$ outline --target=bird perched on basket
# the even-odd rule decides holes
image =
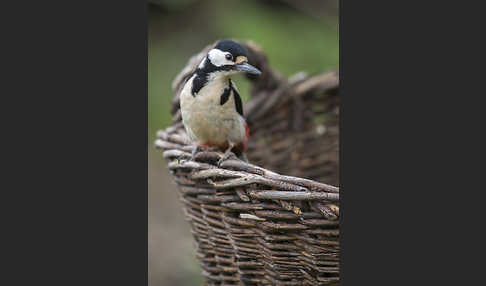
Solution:
[[[230,76],[240,73],[261,74],[259,70],[248,63],[248,57],[244,48],[239,44],[230,40],[222,40],[217,43],[207,54],[195,71],[187,80],[180,94],[180,105],[183,124],[190,139],[196,143],[192,156],[205,147],[219,150],[224,152],[223,159],[231,155],[232,150],[238,156],[246,160],[244,153],[246,151],[249,139],[249,128],[243,116],[243,104],[236,87]]]

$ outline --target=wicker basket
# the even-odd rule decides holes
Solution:
[[[250,42],[245,42],[251,63],[264,73],[259,77],[249,77],[253,84],[250,101],[245,107],[247,121],[252,132],[248,155],[250,164],[234,158],[217,165],[222,153],[207,151],[196,154],[195,161],[188,161],[193,146],[186,136],[180,117],[178,96],[184,81],[211,47],[207,47],[200,53],[191,58],[188,64],[175,80],[173,86],[176,93],[173,103],[173,124],[165,130],[159,131],[156,146],[164,151],[162,156],[169,161],[168,166],[178,187],[184,211],[192,229],[200,262],[207,285],[333,285],[339,283],[339,192],[338,153],[339,119],[338,75],[334,72],[309,77],[302,73],[287,79],[270,69],[265,56],[259,47]]]

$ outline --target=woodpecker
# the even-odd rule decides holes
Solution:
[[[224,152],[223,158],[230,156],[232,151],[238,156],[246,159],[244,153],[247,149],[249,138],[249,128],[243,116],[243,104],[235,84],[229,77],[238,73],[261,74],[259,70],[248,63],[248,57],[244,48],[239,44],[230,40],[221,40],[208,53],[185,83],[180,95],[180,105],[183,124],[190,139],[196,143],[192,156],[205,147],[214,149]]]

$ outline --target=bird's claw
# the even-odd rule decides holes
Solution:
[[[196,145],[191,154],[190,158],[187,160],[191,161],[195,161],[195,158],[198,153],[205,151],[217,151],[217,149],[212,147],[202,146]]]
[[[225,152],[221,158],[219,159],[217,163],[218,167],[220,167],[223,162],[230,159],[235,159],[237,158],[235,154],[232,152]]]
[[[200,146],[196,145],[191,154],[191,156],[189,160],[192,161],[194,161],[196,154],[202,151],[202,148]]]

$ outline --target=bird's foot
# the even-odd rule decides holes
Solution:
[[[193,150],[191,154],[191,160],[193,160],[196,154],[202,151],[202,147],[198,145],[196,145]]]
[[[178,161],[179,163],[183,163],[191,161],[195,161],[195,155],[200,152],[202,151],[202,150],[201,146],[197,145],[195,145],[192,151],[190,156],[188,157],[186,156],[182,159],[179,158]]]
[[[210,146],[202,145],[195,145],[193,150],[192,150],[190,158],[189,157],[188,161],[195,161],[196,155],[201,152],[206,151],[218,151],[218,149]]]
[[[195,145],[195,146],[191,153],[191,158],[190,156],[189,161],[195,161],[195,157],[198,153],[203,151],[204,149],[204,147],[200,145]]]
[[[219,167],[224,161],[225,161],[229,159],[233,159],[237,158],[235,154],[231,151],[233,149],[234,145],[232,144],[230,144],[229,148],[227,148],[223,155],[218,161],[217,163]]]
[[[227,160],[232,159],[236,159],[237,157],[234,153],[230,151],[231,152],[225,152],[222,157],[218,160],[217,165],[220,166],[221,166],[222,163]]]

